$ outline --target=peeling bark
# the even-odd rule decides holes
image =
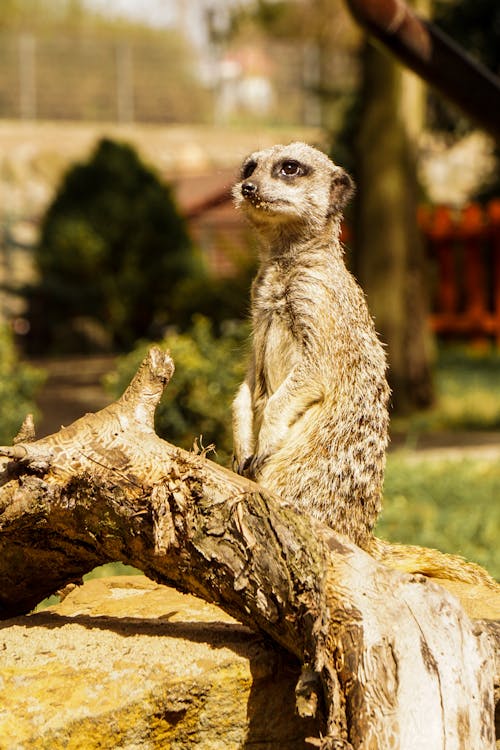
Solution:
[[[153,426],[154,409],[174,369],[171,358],[153,348],[122,398],[97,414],[89,414],[52,436],[31,443],[31,430],[12,447],[0,449],[3,459],[0,489],[0,617],[5,618],[28,612],[39,600],[79,578],[93,566],[118,559],[142,569],[149,577],[214,602],[241,621],[264,632],[300,659],[304,666],[297,688],[297,707],[302,716],[313,715],[319,706],[325,718],[325,734],[310,743],[321,748],[346,748],[414,750],[418,748],[484,750],[494,747],[493,696],[494,666],[492,630],[470,621],[453,595],[423,577],[392,571],[327,527],[303,517],[253,483],[209,461],[205,456],[184,451],[157,438]]]

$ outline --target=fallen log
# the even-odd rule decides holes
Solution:
[[[296,691],[297,709],[304,717],[322,711],[325,735],[310,742],[321,748],[358,748],[415,750],[419,748],[485,750],[494,747],[494,659],[491,633],[479,623],[470,620],[455,597],[424,577],[392,571],[330,529],[302,516],[257,485],[209,461],[204,452],[186,452],[158,438],[153,426],[154,410],[175,368],[168,354],[153,348],[119,401],[96,414],[89,414],[52,436],[34,442],[27,425],[15,445],[0,449],[3,460],[0,482],[0,618],[26,613],[45,596],[81,578],[93,566],[118,559],[141,569],[148,577],[214,602],[242,622],[264,632],[299,658],[304,667]]]

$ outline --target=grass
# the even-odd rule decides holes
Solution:
[[[498,458],[477,457],[452,460],[439,458],[440,454],[427,451],[425,459],[409,449],[389,453],[384,491],[384,509],[377,528],[377,535],[390,540],[438,548],[444,552],[457,553],[486,567],[493,576],[500,580],[500,462]],[[451,441],[456,445],[474,440],[474,432],[500,431],[500,353],[499,349],[479,350],[462,347],[444,347],[439,350],[434,373],[436,400],[432,408],[403,419],[393,418],[392,431],[406,436],[405,444],[409,448],[441,434],[442,442]]]
[[[389,455],[384,490],[384,508],[376,530],[377,535],[391,541],[436,548],[444,552],[459,554],[485,567],[495,578],[500,579],[500,548],[498,531],[500,527],[500,463],[498,459],[478,458],[467,458],[456,460],[433,458],[420,459],[409,451],[397,451]]]
[[[394,432],[404,432],[410,441],[422,434],[443,431],[500,430],[500,350],[494,349],[484,351],[461,347],[440,348],[435,364],[434,377],[436,400],[432,408],[401,419],[394,418],[392,424]]]

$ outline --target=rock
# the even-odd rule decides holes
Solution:
[[[316,723],[294,717],[294,689],[299,670],[293,659],[215,607],[196,598],[159,585],[140,575],[93,579],[72,590],[60,604],[32,615],[3,622],[0,635],[0,748],[4,750],[57,750],[61,748],[142,750],[195,748],[206,750],[249,748],[260,750],[292,750],[305,747],[305,737],[320,734]]]

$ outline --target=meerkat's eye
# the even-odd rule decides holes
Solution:
[[[242,172],[242,179],[247,179],[252,175],[255,170],[257,165],[255,161],[251,161],[247,162],[243,167]]]
[[[285,160],[282,164],[280,170],[280,174],[287,177],[291,177],[298,176],[304,174],[304,170],[302,169],[301,165],[298,161],[294,160]]]

